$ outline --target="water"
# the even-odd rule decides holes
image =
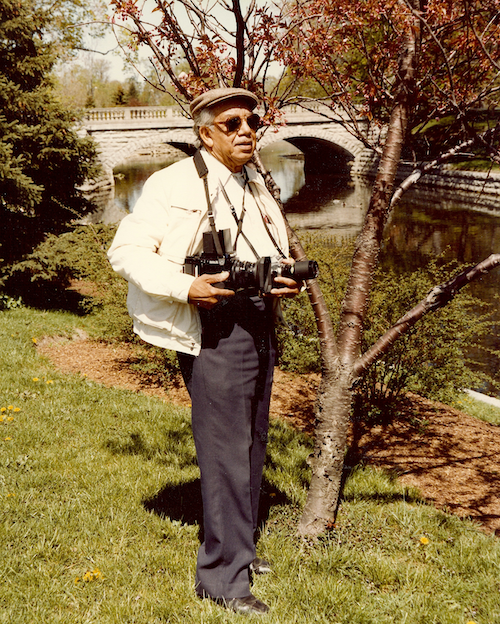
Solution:
[[[442,254],[447,260],[455,259],[473,266],[491,254],[500,252],[500,205],[498,215],[481,213],[470,209],[471,200],[442,194],[415,187],[396,208],[386,229],[381,258],[381,265],[394,268],[404,274],[425,265],[432,258]],[[287,142],[278,142],[262,150],[262,159],[281,189],[281,194],[290,223],[295,230],[317,230],[338,238],[355,236],[360,231],[370,194],[370,184],[332,176],[309,176],[305,180],[302,154]],[[176,159],[141,159],[130,161],[115,170],[117,177],[114,201],[110,202],[115,211],[111,220],[115,218],[117,206],[123,215],[130,210],[140,194],[143,183],[152,172],[169,164]],[[495,303],[496,319],[500,324],[500,311],[496,297],[500,291],[500,268],[497,268],[478,282],[471,285],[471,292],[482,300]],[[486,364],[489,373],[500,381],[500,364],[498,358],[482,354],[481,359]],[[487,348],[500,350],[500,327],[483,343]]]

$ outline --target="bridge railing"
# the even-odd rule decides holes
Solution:
[[[193,123],[186,115],[179,106],[159,107],[142,106],[144,107],[116,107],[110,108],[88,109],[84,116],[84,125],[88,131],[107,130],[141,129],[170,126],[175,127],[189,127]],[[307,104],[307,109],[295,104],[286,106],[283,110],[286,123],[324,123],[333,117],[331,109],[321,102],[311,102]],[[258,112],[263,114],[263,110]]]
[[[122,107],[104,108],[88,109],[84,116],[85,120],[91,122],[100,122],[136,120],[161,119],[173,119],[185,117],[180,107],[175,106],[167,107]]]

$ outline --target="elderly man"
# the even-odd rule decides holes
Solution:
[[[238,289],[224,282],[230,278],[230,271],[215,273],[186,271],[186,257],[196,257],[203,250],[203,235],[212,238],[218,256],[222,250],[218,231],[226,230],[226,242],[240,262],[256,263],[261,257],[277,257],[289,263],[286,229],[278,206],[266,189],[261,177],[253,168],[245,166],[254,154],[259,117],[253,112],[259,102],[253,93],[236,87],[206,91],[190,104],[195,130],[203,146],[194,158],[185,159],[150,176],[132,213],[122,220],[108,255],[113,268],[129,282],[128,310],[134,321],[134,331],[146,342],[177,351],[181,370],[192,401],[192,427],[200,470],[204,520],[204,540],[199,549],[196,574],[196,593],[201,597],[210,597],[236,612],[262,614],[269,608],[250,593],[250,574],[268,571],[268,563],[256,557],[254,537],[256,532],[260,488],[267,441],[269,403],[275,357],[274,320],[279,309],[278,297],[296,295],[300,287],[294,280],[283,276],[276,277],[276,284],[264,296],[253,288]]]

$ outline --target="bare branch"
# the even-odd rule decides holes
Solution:
[[[403,194],[419,181],[422,176],[436,168],[440,165],[448,161],[456,155],[465,151],[478,142],[482,142],[491,148],[491,144],[487,143],[489,137],[494,140],[500,132],[500,124],[480,134],[462,142],[433,160],[420,167],[415,168],[412,172],[397,188],[393,194],[390,204],[391,211],[400,200]]]
[[[240,87],[244,73],[245,65],[244,43],[245,27],[245,22],[241,10],[241,6],[239,0],[233,0],[233,10],[236,22],[236,50],[237,52],[236,69],[233,86]]]

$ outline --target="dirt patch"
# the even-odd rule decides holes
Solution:
[[[500,534],[500,428],[478,420],[450,407],[412,395],[402,407],[411,418],[403,419],[384,426],[354,427],[351,436],[350,461],[361,461],[383,469],[395,471],[404,483],[417,487],[425,498],[439,508],[444,509],[460,517],[470,517],[476,520],[486,532]],[[184,387],[168,389],[150,386],[142,376],[131,368],[134,358],[132,350],[126,345],[112,346],[87,340],[83,333],[70,339],[48,338],[38,342],[38,352],[48,357],[61,371],[83,375],[92,380],[107,386],[142,392],[179,405],[189,406],[189,398]],[[277,368],[271,404],[271,416],[284,419],[303,432],[311,434],[314,428],[314,405],[319,376],[301,376],[284,373]]]

